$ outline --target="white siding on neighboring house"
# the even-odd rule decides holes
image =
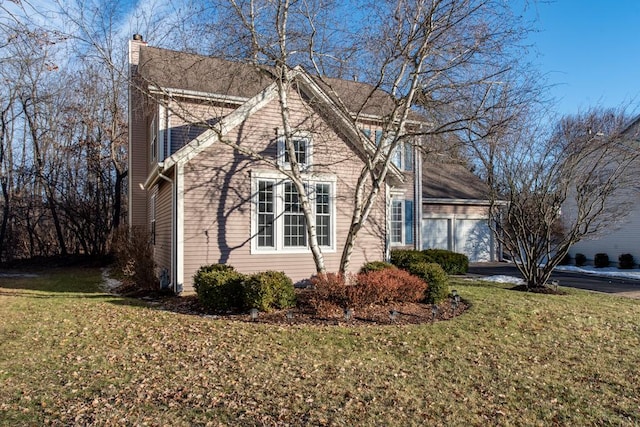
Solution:
[[[584,254],[588,260],[593,260],[596,253],[606,253],[612,263],[616,263],[618,259],[619,255],[629,253],[633,255],[636,263],[640,263],[640,207],[634,209],[619,225],[617,229],[611,229],[599,236],[582,240],[571,247],[569,254],[573,257],[578,253]]]

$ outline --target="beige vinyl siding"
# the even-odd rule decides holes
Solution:
[[[201,265],[221,262],[233,265],[241,272],[248,273],[272,269],[285,271],[294,281],[305,280],[316,272],[311,252],[296,254],[270,253],[251,253],[251,170],[270,170],[268,165],[239,155],[235,156],[230,148],[221,144],[215,144],[185,165],[184,210],[184,268],[185,290],[191,289],[193,275]],[[324,254],[327,271],[338,270],[342,249],[352,212],[354,188],[362,163],[354,149],[346,143],[297,97],[290,97],[291,119],[295,129],[313,132],[313,162],[312,173],[336,176],[336,225],[337,251]],[[233,140],[264,155],[275,159],[277,147],[277,129],[281,123],[278,101],[274,100],[227,136]],[[380,192],[378,206],[366,226],[359,235],[351,264],[354,272],[366,261],[383,259],[384,250],[384,193]]]
[[[156,243],[154,247],[154,258],[159,272],[166,268],[169,273],[169,277],[171,277],[171,250],[172,228],[172,184],[164,180],[160,180],[157,186],[156,207]]]
[[[174,153],[186,144],[197,137],[202,133],[207,130],[209,126],[214,128],[219,119],[232,112],[235,108],[229,105],[222,105],[204,100],[190,100],[177,98],[176,100],[172,101],[169,107],[170,111],[169,115],[170,139],[170,155]]]
[[[147,198],[145,190],[141,187],[147,177],[147,129],[145,115],[143,108],[145,104],[142,100],[143,96],[141,92],[133,87],[130,88],[131,105],[131,110],[129,114],[131,115],[129,148],[128,152],[129,158],[129,225],[139,227],[146,226],[147,215],[146,204]]]

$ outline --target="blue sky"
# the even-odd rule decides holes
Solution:
[[[537,15],[536,25],[540,31],[531,36],[530,41],[536,48],[539,54],[534,61],[552,84],[551,95],[558,100],[557,111],[561,115],[581,112],[593,106],[614,107],[628,104],[630,111],[637,114],[640,110],[640,0],[557,0],[553,2],[541,1],[530,3],[530,13]]]

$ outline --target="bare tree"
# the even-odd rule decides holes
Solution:
[[[518,145],[500,153],[497,170],[500,183],[495,194],[509,202],[503,210],[494,204],[492,211],[494,221],[501,226],[496,235],[522,274],[529,288],[541,287],[545,285],[553,270],[563,259],[572,245],[586,237],[593,236],[615,225],[630,211],[630,201],[627,194],[635,188],[634,179],[637,173],[640,160],[635,139],[623,134],[627,118],[623,111],[593,109],[583,114],[562,119],[547,141],[538,141],[535,135],[527,134]]]
[[[478,140],[489,137],[503,139],[502,126],[516,115],[490,116],[496,109],[505,112],[521,86],[511,81],[519,78],[517,59],[521,41],[528,31],[507,3],[500,0],[397,0],[392,2],[312,0],[217,0],[205,6],[196,3],[170,23],[167,37],[156,31],[147,36],[158,44],[251,62],[274,76],[280,108],[284,142],[291,168],[285,168],[277,162],[224,137],[214,123],[209,126],[220,142],[255,160],[268,164],[289,178],[297,190],[306,225],[307,238],[318,273],[326,270],[301,169],[295,152],[294,133],[289,110],[289,91],[299,77],[298,65],[315,74],[314,79],[339,107],[341,114],[365,147],[364,160],[353,195],[355,202],[351,214],[350,229],[344,242],[340,270],[346,272],[360,231],[366,224],[393,166],[393,156],[398,147],[406,142],[426,147],[435,139],[445,135],[473,134]],[[82,115],[84,124],[68,136],[79,153],[91,159],[108,148],[112,173],[97,179],[94,171],[85,177],[113,182],[113,225],[118,223],[123,178],[127,173],[122,149],[124,54],[116,48],[119,41],[114,23],[122,13],[117,3],[97,3],[59,4],[59,11],[66,20],[66,36],[78,42],[81,49],[71,50],[104,71],[99,78],[91,80],[99,90],[82,92],[104,99],[103,103],[87,103],[85,111],[76,110]],[[380,100],[381,93],[385,99],[385,109],[380,111],[378,125],[383,131],[380,145],[374,145],[360,129],[366,105]],[[356,79],[364,83],[356,106],[335,77]],[[490,102],[497,81],[509,83],[500,87],[509,88],[499,102]],[[178,106],[173,113],[199,126],[203,125],[201,118],[190,116]],[[66,196],[64,203],[69,208],[85,202]],[[174,34],[194,34],[200,36],[176,40]],[[77,187],[80,175],[67,173],[75,179],[70,186]],[[159,21],[147,23],[156,30],[162,30]],[[73,207],[68,216],[77,217],[78,207]],[[71,230],[83,228],[71,221]],[[89,150],[94,142],[101,148]],[[345,13],[357,9],[362,13]]]
[[[209,38],[217,55],[251,61],[257,65],[270,67],[277,83],[286,146],[290,159],[295,159],[292,130],[289,118],[287,94],[295,75],[295,66],[300,64],[316,74],[317,79],[338,105],[365,147],[370,143],[365,135],[357,130],[366,105],[385,92],[387,108],[381,112],[382,143],[368,150],[355,189],[350,228],[343,246],[340,271],[347,271],[359,232],[367,222],[390,171],[395,150],[405,141],[426,146],[430,138],[477,128],[477,123],[488,116],[495,104],[488,105],[486,90],[492,80],[516,78],[514,53],[527,30],[504,2],[491,0],[401,0],[393,2],[363,2],[297,1],[230,0],[216,3],[220,18],[206,28],[216,35]],[[269,163],[288,177],[298,189],[307,225],[308,241],[319,273],[325,271],[321,250],[317,245],[313,218],[298,165],[294,161],[290,170],[283,170],[278,164],[219,136],[222,142],[257,160]],[[361,101],[355,109],[336,79],[346,75],[367,83],[359,97]],[[329,14],[332,7],[339,13],[349,8],[366,10],[367,21]],[[483,136],[494,135],[500,126],[494,125],[484,130]],[[500,108],[505,112],[512,98],[502,97]],[[509,93],[519,91],[519,85],[513,84]],[[510,116],[499,119],[504,123],[514,118]]]

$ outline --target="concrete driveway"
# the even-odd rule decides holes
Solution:
[[[584,274],[572,272],[554,272],[551,277],[552,280],[558,280],[561,286],[570,287],[587,290],[607,293],[632,298],[640,299],[640,280],[636,280],[627,278],[605,277],[601,277],[590,274]],[[503,275],[521,278],[521,274],[513,264],[509,263],[472,263],[469,267],[469,274],[479,276],[486,276]]]

